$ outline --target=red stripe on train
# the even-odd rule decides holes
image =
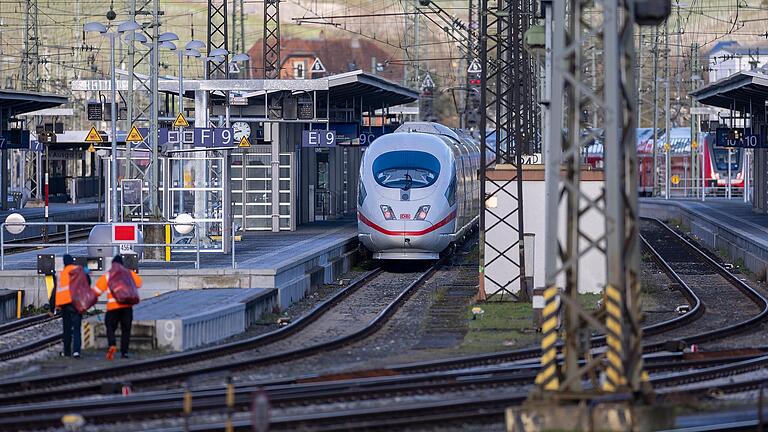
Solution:
[[[362,213],[358,211],[358,219],[372,228],[386,235],[395,236],[419,236],[427,234],[451,222],[456,216],[456,210],[453,210],[447,217],[426,229],[418,231],[394,231],[383,228],[367,218]]]

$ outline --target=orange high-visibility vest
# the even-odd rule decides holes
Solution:
[[[56,290],[55,303],[56,307],[60,307],[72,302],[70,290],[69,288],[70,284],[70,271],[71,271],[77,268],[73,263],[64,267],[64,269],[60,272],[59,277],[59,282],[57,285]]]
[[[107,311],[123,308],[132,307],[133,305],[119,303],[114,298],[111,291],[108,288],[109,272],[105,272],[97,281],[94,290],[99,296],[107,290]],[[132,271],[131,272],[134,282],[137,288],[140,288],[142,284],[142,280],[136,272]]]

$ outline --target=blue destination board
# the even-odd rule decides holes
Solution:
[[[187,128],[179,130],[178,129],[160,128],[158,131],[158,145],[194,145],[194,147],[209,148],[233,148],[238,146],[238,142],[234,138],[234,132],[232,128]],[[148,132],[148,128],[138,128],[147,143]]]
[[[720,147],[757,148],[768,148],[768,145],[760,134],[753,134],[750,129],[716,128],[716,141],[715,146]]]

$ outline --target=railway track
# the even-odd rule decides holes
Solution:
[[[392,290],[390,301],[375,313],[372,320],[360,328],[346,334],[318,343],[303,345],[297,345],[292,337],[309,328],[310,324],[316,323],[331,310],[341,305],[344,300],[360,290],[369,290],[379,293],[382,282],[393,275],[379,269],[369,272],[329,299],[317,306],[306,315],[283,328],[252,338],[214,347],[116,366],[74,373],[61,374],[22,380],[0,382],[0,402],[5,403],[18,403],[26,401],[100,393],[106,389],[119,389],[127,379],[134,387],[154,385],[164,382],[175,382],[192,376],[216,372],[227,372],[309,356],[346,345],[366,337],[378,330],[421,284],[433,274],[444,262],[440,261],[425,271],[408,274],[407,286]],[[269,346],[271,350],[253,355],[237,355],[253,349]],[[280,350],[272,349],[277,342],[291,348]]]
[[[10,322],[0,327],[0,336],[4,337],[0,345],[0,361],[5,361],[31,354],[54,345],[61,340],[61,332],[55,332],[51,333],[46,327],[52,327],[48,324],[60,318],[56,317],[50,317],[46,314],[39,314]],[[28,333],[34,333],[37,331],[43,331],[49,333],[39,337],[34,337],[28,341]],[[40,330],[36,329],[39,326]]]
[[[448,373],[443,371],[512,361],[532,357],[536,350],[520,350],[511,352],[394,366],[382,371],[368,371],[373,375],[379,374],[383,376],[326,382],[320,377],[307,377],[237,386],[238,409],[244,409],[255,386],[265,386],[270,393],[270,400],[275,406],[308,403],[342,397],[353,400],[393,395],[451,392],[469,388],[524,386],[530,385],[538,366],[534,363],[513,366]],[[345,412],[310,414],[273,418],[271,425],[275,430],[296,428],[299,424],[314,426],[305,430],[337,430],[336,420],[348,426],[353,424],[391,426],[418,423],[420,418],[432,418],[444,421],[461,421],[479,417],[478,406],[466,400],[456,400],[407,405],[405,411],[421,414],[409,420],[409,415],[401,416],[404,407],[388,410],[384,408],[352,410]],[[763,350],[747,350],[732,358],[704,358],[696,360],[677,361],[684,354],[655,355],[647,359],[648,371],[703,368],[652,379],[654,386],[668,388],[673,395],[675,386],[693,382],[702,382],[768,366],[768,357]],[[151,399],[122,399],[119,411],[125,415],[127,409],[138,417],[156,415],[164,411],[172,415],[179,412],[182,396],[177,392],[154,392],[136,397]],[[765,307],[753,317],[722,328],[687,336],[685,342],[723,337],[745,329],[761,321],[765,314]],[[202,409],[219,409],[223,408],[224,390],[207,388],[195,392],[194,403]],[[503,412],[503,406],[521,402],[528,393],[521,391],[495,399],[482,397],[484,414]],[[741,287],[756,305],[767,304],[764,298],[706,256],[712,268],[722,270],[722,275]],[[706,308],[699,299],[701,312],[688,314],[686,320],[675,319],[656,325],[654,332],[677,327],[701,315]],[[11,408],[13,412],[31,409],[31,418],[52,407],[44,403],[34,406],[28,405]],[[691,291],[692,312],[696,310],[696,294],[677,273],[669,268],[668,274],[677,276],[678,285]],[[90,418],[105,421],[117,413],[87,411]],[[731,391],[738,391],[746,387],[761,385],[761,379],[747,384],[731,383]],[[206,425],[196,425],[189,430],[212,430],[223,426],[214,422]],[[659,351],[669,343],[657,342],[646,347],[648,352]],[[433,417],[437,406],[446,408],[446,414]],[[500,404],[498,410],[491,409],[496,401]],[[78,409],[77,405],[71,406],[65,405],[61,408]],[[688,244],[692,253],[701,251]],[[242,427],[250,427],[250,422],[243,422]],[[14,417],[7,417],[7,421],[13,421]],[[599,337],[593,343],[599,343]],[[100,409],[98,404],[93,409]]]
[[[0,336],[2,336],[40,323],[49,321],[53,319],[46,314],[39,314],[16,320],[0,325]]]
[[[236,412],[249,410],[253,392],[262,389],[266,392],[273,408],[282,409],[294,406],[304,406],[376,399],[412,397],[427,394],[442,394],[481,389],[519,390],[519,397],[524,399],[527,394],[523,389],[533,381],[538,368],[532,364],[447,372],[434,372],[406,375],[388,375],[372,377],[327,380],[321,377],[309,376],[292,379],[238,384],[234,391]],[[138,394],[128,397],[116,396],[84,401],[59,401],[0,408],[0,430],[11,429],[21,424],[36,428],[53,427],[59,425],[61,416],[67,413],[76,412],[95,424],[166,417],[177,417],[183,408],[183,391],[173,390]],[[225,406],[226,392],[222,386],[214,387],[192,389],[191,398],[195,411],[204,413],[215,412]],[[736,360],[753,360],[757,354],[735,357],[726,357],[685,361],[649,361],[647,369],[652,373],[672,367],[680,369],[683,365],[687,368],[703,367]]]

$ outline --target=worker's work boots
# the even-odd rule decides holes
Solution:
[[[110,360],[109,361],[113,360],[117,349],[116,346],[110,346],[107,352],[106,356],[106,360]]]

